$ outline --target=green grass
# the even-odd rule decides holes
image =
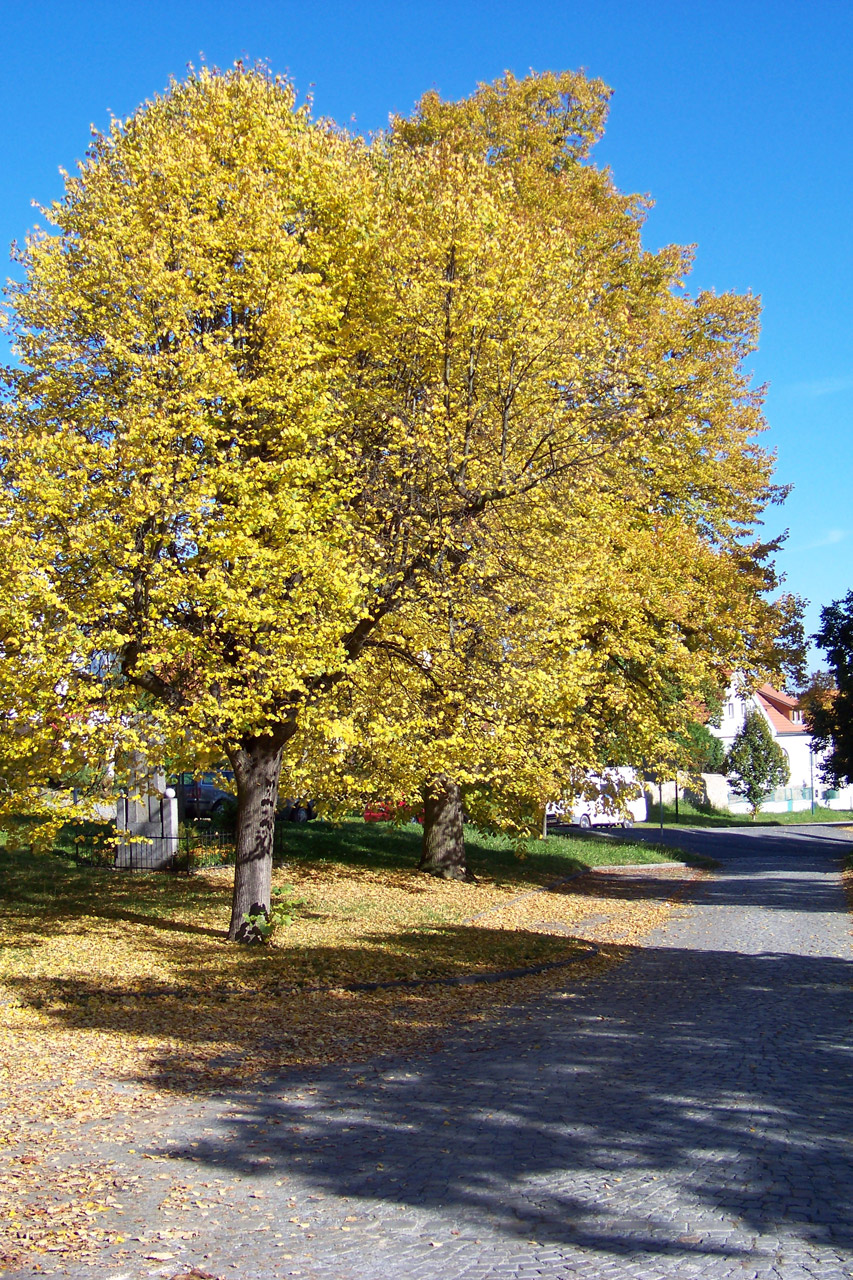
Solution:
[[[57,976],[65,982],[64,964],[92,974],[103,961],[100,948],[112,955],[128,947],[147,974],[155,954],[162,984],[204,986],[208,967],[229,972],[220,981],[297,982],[409,977],[425,965],[450,973],[475,967],[517,967],[565,955],[566,937],[533,931],[492,927],[486,920],[469,929],[466,917],[505,903],[504,891],[519,895],[595,866],[678,860],[672,850],[591,833],[529,840],[518,846],[508,837],[466,828],[467,860],[479,883],[457,887],[465,896],[461,908],[451,888],[416,872],[422,836],[420,827],[348,820],[337,823],[319,821],[287,827],[275,882],[292,882],[306,907],[296,912],[295,928],[282,930],[271,969],[266,949],[220,947],[229,910],[230,876],[181,875],[141,871],[120,873],[109,867],[75,863],[67,840],[63,852],[50,855],[0,849],[0,913],[4,932],[0,975],[12,965],[22,984],[35,990],[26,969],[31,954],[51,949]],[[127,975],[122,963],[111,963],[102,984],[119,990],[115,974]]]
[[[664,825],[668,827],[677,825],[713,827],[804,825],[827,822],[853,822],[853,811],[834,810],[817,806],[813,814],[809,810],[779,813],[759,813],[754,821],[748,814],[731,814],[716,810],[700,809],[685,800],[680,800],[678,820],[676,816],[674,805],[664,804]],[[656,803],[649,806],[649,818],[647,822],[639,825],[649,828],[660,827],[659,807]]]
[[[468,866],[475,875],[488,875],[499,880],[559,878],[590,867],[605,865],[654,863],[662,860],[696,862],[690,855],[643,841],[615,840],[596,832],[533,838],[518,843],[507,835],[484,832],[472,826],[465,826],[465,838]],[[337,823],[319,821],[285,828],[282,850],[284,862],[326,862],[402,870],[415,868],[420,855],[422,829],[417,824],[366,823],[359,819],[348,819]]]
[[[633,875],[567,883],[560,892],[539,899],[533,892],[591,866],[672,858],[672,852],[595,833],[523,842],[467,828],[468,855],[477,883],[452,884],[417,874],[421,828],[350,820],[286,826],[275,886],[291,885],[300,903],[289,926],[277,930],[268,947],[224,947],[233,879],[227,868],[190,876],[153,872],[124,872],[74,861],[75,845],[63,837],[64,855],[0,850],[0,973],[5,1021],[0,1043],[0,1069],[25,1082],[27,1067],[73,1078],[96,1062],[100,1079],[132,1072],[139,1080],[192,1091],[233,1080],[235,1071],[280,1073],[284,1064],[347,1060],[400,1052],[501,1004],[513,1003],[525,989],[514,985],[402,987],[343,998],[339,987],[485,975],[557,964],[555,980],[600,972],[621,949],[605,939],[592,959],[587,944],[573,934],[575,925],[596,918],[634,943],[658,922],[678,885]],[[39,1010],[39,1055],[29,1053],[33,1009]]]
[[[53,915],[86,915],[93,903],[108,904],[110,910],[129,910],[153,919],[172,917],[197,905],[200,909],[209,897],[209,890],[202,880],[154,872],[119,873],[104,867],[74,864],[66,855],[32,854],[27,851],[7,852],[0,849],[0,902],[16,915],[30,914],[34,931],[37,935]]]
[[[0,900],[28,902],[36,913],[59,897],[84,909],[88,896],[99,893],[102,882],[121,898],[124,906],[165,916],[198,895],[207,896],[198,879],[155,872],[132,872],[118,876],[109,867],[74,864],[75,832],[63,831],[54,855],[4,854],[0,849]],[[487,876],[498,882],[540,882],[561,878],[594,866],[644,864],[666,860],[705,866],[708,861],[645,841],[616,840],[595,832],[558,835],[518,842],[506,835],[487,833],[468,825],[465,830],[468,867],[477,876]],[[284,826],[279,862],[285,865],[326,864],[405,872],[414,870],[420,856],[422,829],[414,824],[366,823],[357,818],[335,822],[318,821]]]

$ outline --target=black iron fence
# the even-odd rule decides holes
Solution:
[[[56,853],[68,857],[78,864],[111,868],[124,871],[165,871],[188,874],[202,867],[233,863],[235,852],[234,834],[204,825],[182,827],[176,836],[158,835],[150,837],[133,836],[109,823],[92,830],[92,824],[85,824],[78,830],[66,828],[55,848]]]
[[[69,823],[54,851],[80,864],[105,867],[126,871],[146,871],[159,870],[188,875],[202,868],[234,864],[235,858],[235,833],[204,822],[182,825],[176,837],[131,838],[112,824],[81,824],[75,829]],[[273,854],[275,861],[284,857],[286,833],[293,823],[287,815],[278,815],[273,840]]]

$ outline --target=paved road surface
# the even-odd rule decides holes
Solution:
[[[465,1032],[438,1054],[375,1069],[328,1070],[281,1082],[261,1094],[211,1100],[163,1137],[160,1147],[195,1157],[172,1173],[228,1188],[220,1209],[181,1219],[201,1233],[177,1254],[219,1276],[337,1280],[484,1280],[712,1277],[836,1280],[853,1275],[853,1123],[850,925],[837,872],[838,856],[851,833],[805,837],[793,829],[701,831],[690,844],[721,859],[722,868],[646,947],[605,977],[517,1009],[487,1031]],[[138,1261],[72,1272],[79,1277],[173,1275],[177,1262]],[[141,1198],[134,1211],[139,1231],[158,1201]]]

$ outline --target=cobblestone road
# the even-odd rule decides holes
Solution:
[[[853,1094],[851,1090],[851,954],[849,924],[837,870],[838,844],[777,832],[705,833],[697,839],[724,861],[721,869],[646,947],[604,977],[512,1011],[488,1029],[469,1030],[436,1054],[372,1068],[326,1070],[278,1081],[259,1093],[225,1096],[194,1106],[159,1140],[171,1173],[199,1191],[193,1239],[165,1247],[173,1256],[158,1261],[156,1237],[134,1244],[139,1259],[69,1271],[79,1277],[174,1275],[179,1261],[242,1280],[300,1277],[304,1280],[484,1280],[715,1277],[836,1280],[853,1275]],[[140,1236],[155,1219],[156,1194],[143,1192],[124,1223]]]

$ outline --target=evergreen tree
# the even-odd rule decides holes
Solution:
[[[826,652],[831,675],[820,673],[814,677],[803,698],[806,723],[811,731],[815,750],[828,752],[819,770],[824,780],[842,786],[853,780],[853,590],[842,599],[821,610],[821,628],[813,639]]]
[[[725,760],[725,770],[732,790],[750,803],[753,819],[757,813],[762,799],[777,786],[785,785],[789,778],[789,764],[784,751],[774,740],[764,717],[757,709],[748,712],[743,725],[736,735]]]

